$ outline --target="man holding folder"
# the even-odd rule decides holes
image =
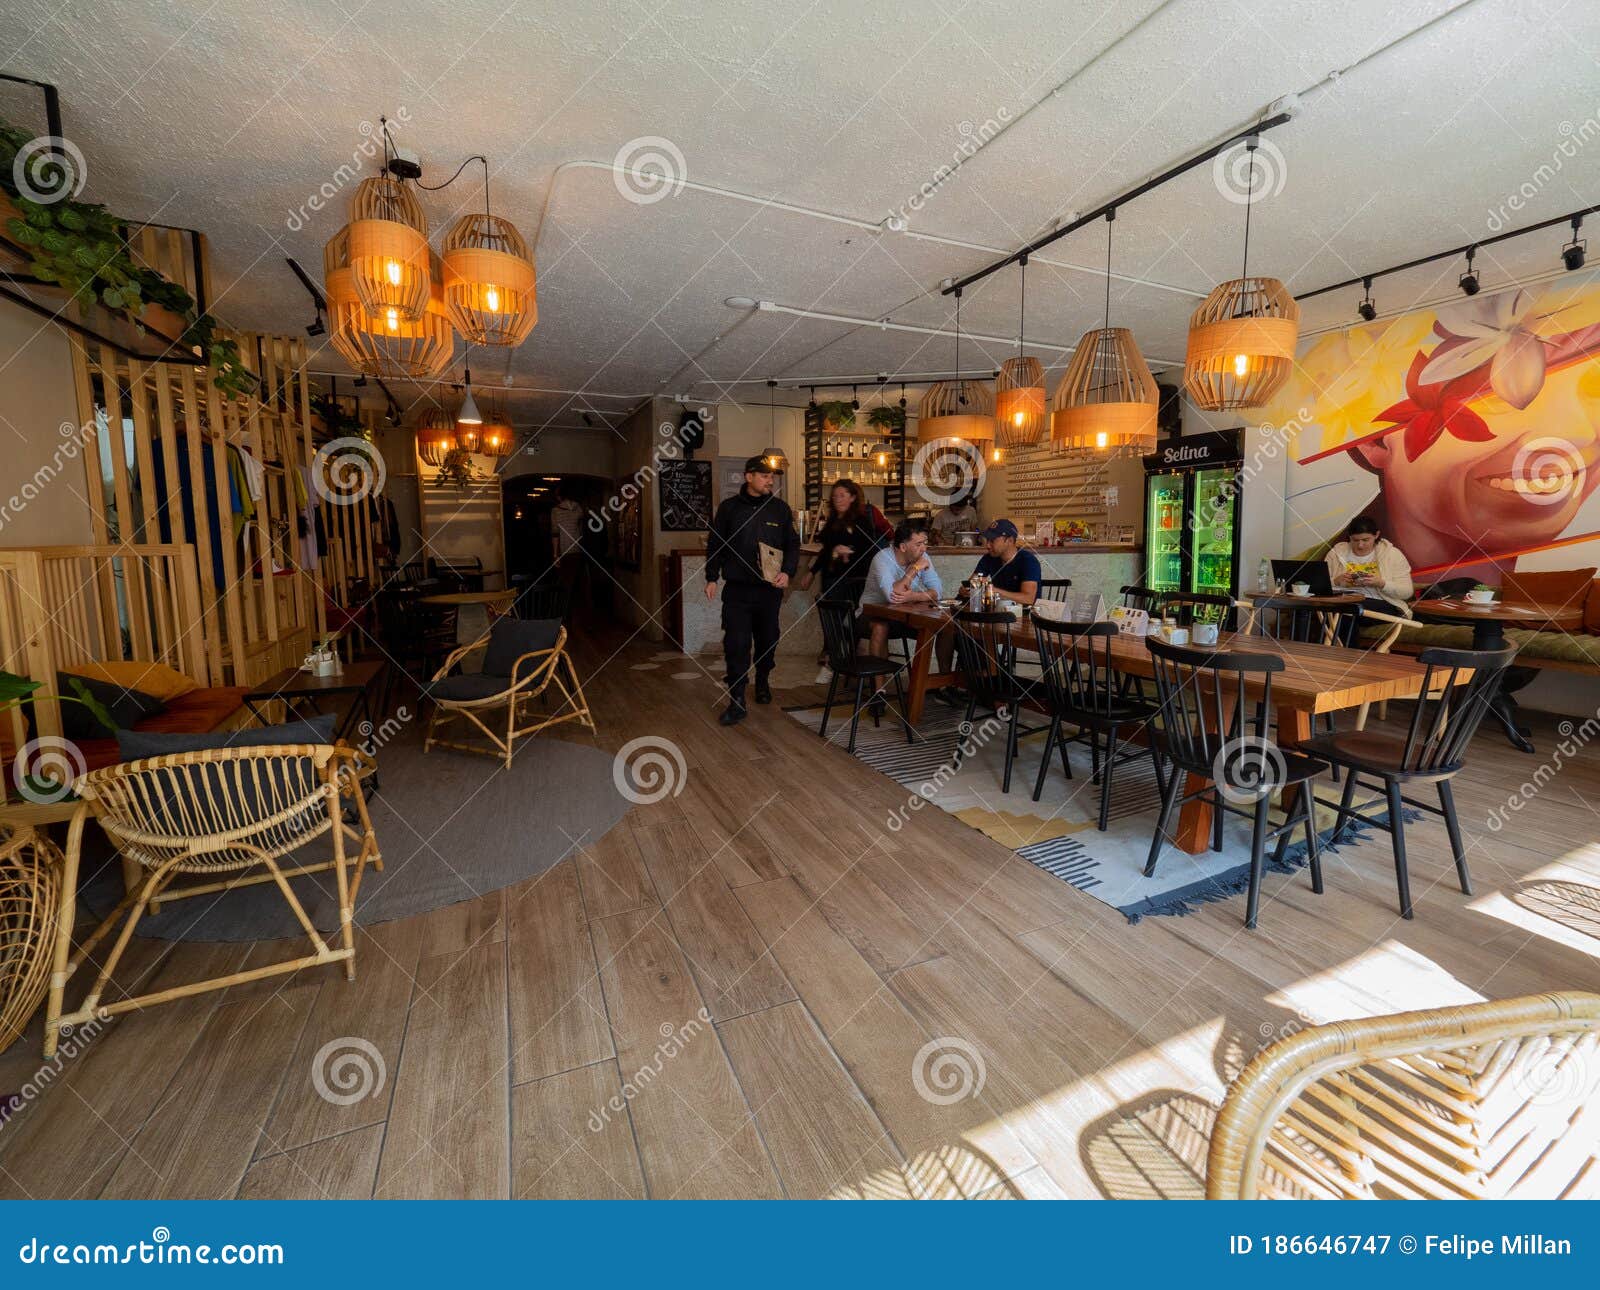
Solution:
[[[708,538],[706,569],[706,597],[715,599],[718,580],[724,580],[722,623],[729,704],[718,720],[728,727],[746,718],[745,694],[753,644],[755,656],[755,699],[762,704],[771,702],[770,676],[779,635],[779,614],[784,590],[797,569],[800,545],[792,511],[785,501],[774,495],[774,473],[764,458],[756,455],[745,462],[744,487],[719,505]]]

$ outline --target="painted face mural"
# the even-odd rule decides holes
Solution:
[[[1319,338],[1297,362],[1295,375],[1267,412],[1274,424],[1298,424],[1289,475],[1290,549],[1302,549],[1333,536],[1355,513],[1371,511],[1418,571],[1431,577],[1486,576],[1534,555],[1599,528],[1585,506],[1600,477],[1600,286],[1507,291]],[[1575,559],[1564,558],[1544,567],[1571,567]]]

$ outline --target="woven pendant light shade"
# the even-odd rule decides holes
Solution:
[[[445,456],[457,447],[455,416],[442,408],[435,407],[426,412],[418,422],[416,433],[418,451],[424,463],[436,467],[442,466]]]
[[[478,453],[481,449],[481,423],[469,423],[463,422],[458,419],[456,423],[455,439],[458,447],[470,453]]]
[[[326,245],[324,255],[324,289],[329,305],[329,342],[357,371],[370,376],[431,379],[446,369],[453,355],[454,334],[444,310],[441,278],[431,273],[429,307],[420,319],[406,321],[397,309],[374,315],[359,302],[349,261],[349,228],[342,229]]]
[[[524,239],[510,221],[486,214],[471,214],[458,219],[443,242],[444,294],[446,306],[454,325],[469,342],[482,345],[511,346],[522,344],[537,322],[536,271]]]
[[[1300,314],[1299,306],[1279,279],[1249,277],[1224,282],[1215,288],[1190,318],[1185,366],[1185,387],[1198,406],[1210,411],[1257,407],[1266,403],[1283,386],[1292,371]]]
[[[1037,358],[1021,357],[1004,360],[996,381],[995,406],[996,431],[1000,444],[1006,448],[1021,448],[1037,444],[1046,430],[1047,420],[1043,367]]]
[[[959,439],[975,444],[991,443],[995,437],[994,400],[988,383],[964,379],[937,382],[930,386],[920,403],[918,414],[918,443],[925,444],[947,439]]]
[[[1057,452],[1106,451],[1124,448],[1151,450],[1157,441],[1158,387],[1128,328],[1106,328],[1091,330],[1081,338],[1054,396],[1051,423],[1051,445]]]
[[[480,445],[477,451],[486,457],[501,458],[510,455],[515,448],[516,435],[503,399],[492,392],[485,392],[478,400],[484,419],[480,428]]]
[[[364,179],[358,186],[351,203],[349,230],[349,260],[357,297],[370,312],[385,317],[390,309],[397,311],[400,321],[417,321],[426,311],[430,294],[430,260],[426,217],[412,192],[400,181],[385,177]]]

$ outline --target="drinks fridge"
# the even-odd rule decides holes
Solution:
[[[1239,482],[1242,432],[1236,430],[1189,436],[1163,443],[1156,453],[1145,457],[1146,549],[1144,585],[1153,591],[1176,591],[1236,595],[1239,588]]]

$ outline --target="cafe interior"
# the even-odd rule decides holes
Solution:
[[[1600,213],[1600,9],[1507,0],[1152,0],[947,6],[390,4],[379,9],[69,2],[12,6],[0,71],[0,1188],[4,1198],[1238,1199],[1594,1197],[1600,1190],[1600,842],[1600,286],[1585,250]]]

